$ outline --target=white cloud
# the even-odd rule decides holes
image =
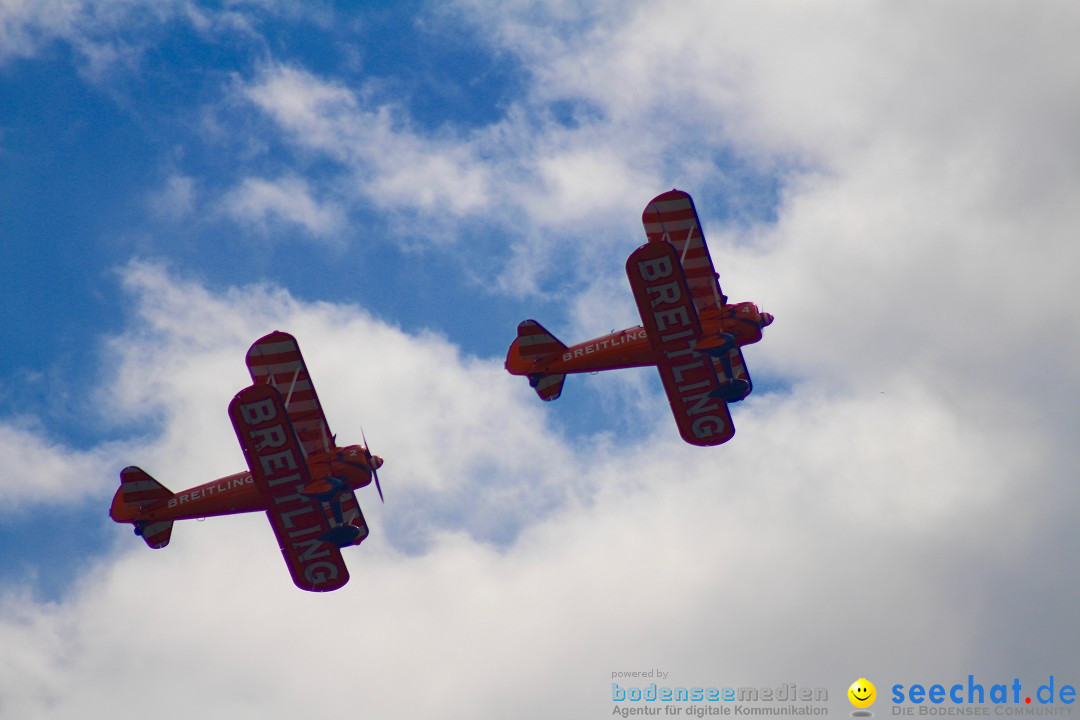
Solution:
[[[260,178],[247,178],[226,194],[222,201],[223,211],[235,220],[253,224],[264,231],[271,220],[284,221],[301,227],[314,236],[326,238],[341,232],[345,225],[345,211],[332,201],[320,201],[314,197],[307,181],[300,177],[290,176],[273,181]]]
[[[136,69],[146,42],[133,31],[152,32],[171,20],[179,18],[194,19],[192,15],[205,15],[193,11],[188,0],[164,0],[160,2],[147,2],[143,0],[5,0],[0,6],[0,65],[22,58],[35,58],[51,44],[58,41],[66,43],[76,52],[80,72],[85,79],[97,83],[117,68]]]
[[[22,59],[39,57],[52,43],[65,42],[75,51],[80,75],[91,83],[102,85],[115,77],[117,71],[137,73],[144,53],[155,46],[155,38],[172,23],[186,23],[202,37],[212,40],[224,38],[260,39],[259,24],[269,18],[284,18],[324,27],[332,22],[332,14],[322,2],[297,3],[292,0],[266,0],[227,3],[221,8],[204,7],[196,0],[1,0],[0,5],[0,66]]]
[[[728,233],[741,251],[760,255],[763,242],[820,264],[822,285],[858,272],[868,279],[913,240],[926,255],[911,254],[907,270],[937,294],[948,291],[947,279],[970,274],[969,285],[1013,271],[1016,259],[1006,244],[1023,238],[1032,264],[1063,251],[1061,235],[1076,224],[1069,197],[1078,184],[1071,132],[1080,109],[1067,90],[1078,70],[1071,61],[1067,30],[1076,13],[1066,6],[1044,5],[1018,18],[1005,5],[995,5],[975,21],[954,5],[929,15],[875,4],[854,8],[829,4],[796,9],[781,5],[692,4],[673,14],[661,3],[609,6],[462,3],[463,13],[501,51],[520,60],[535,80],[498,121],[477,129],[426,133],[413,127],[404,110],[366,87],[354,88],[288,65],[270,65],[244,88],[244,95],[277,123],[300,151],[327,155],[342,166],[355,202],[417,217],[407,224],[410,241],[473,233],[445,228],[461,218],[486,222],[508,241],[514,254],[498,284],[509,292],[536,291],[558,276],[577,289],[594,275],[592,253],[626,252],[642,239],[636,216],[651,195],[676,184],[696,194],[706,219],[725,210],[707,196],[719,188],[724,206],[751,209]],[[774,227],[769,209],[741,181],[746,171],[777,180],[781,188]],[[570,124],[554,122],[552,109],[560,102],[582,110]],[[859,303],[867,292],[858,284],[832,302]],[[786,258],[768,255],[764,260],[782,267]],[[806,213],[822,213],[811,228]],[[714,157],[734,157],[736,168]]]
[[[5,458],[0,468],[0,511],[30,503],[68,503],[84,501],[89,497],[101,492],[106,487],[105,472],[110,454],[115,451],[116,447],[103,447],[88,451],[80,451],[49,439],[38,423],[28,418],[5,418],[0,424],[0,457]]]
[[[273,66],[265,69],[256,81],[244,89],[244,95],[275,120],[301,148],[320,152],[349,167],[353,173],[356,186],[368,201],[377,205],[420,209],[432,213],[447,211],[453,213],[474,212],[489,193],[487,173],[468,145],[417,135],[400,117],[400,112],[390,105],[370,107],[352,90],[293,67]]]
[[[176,220],[187,218],[194,212],[198,195],[194,178],[180,174],[173,173],[169,176],[162,187],[148,197],[148,203],[151,210],[156,214],[167,219]]]
[[[1019,589],[1052,585],[1060,598],[1075,597],[1076,583],[1060,575],[1075,542],[1076,495],[1061,475],[1063,450],[1041,429],[970,416],[926,381],[879,394],[852,389],[833,395],[803,384],[790,394],[754,396],[737,409],[738,436],[726,447],[705,451],[681,444],[655,391],[645,441],[630,448],[596,437],[569,439],[551,427],[549,411],[495,360],[470,358],[438,336],[406,334],[353,307],[304,303],[268,286],[248,286],[217,294],[149,265],[132,265],[124,273],[137,321],[110,346],[116,377],[105,389],[115,414],[154,414],[162,424],[160,437],[112,455],[118,467],[135,461],[176,489],[239,469],[241,457],[224,411],[228,398],[246,382],[242,354],[254,337],[278,327],[298,336],[334,430],[346,443],[359,437],[361,424],[387,462],[382,472],[387,505],[361,493],[373,534],[361,548],[347,552],[352,582],[331,596],[312,596],[292,588],[264,518],[251,516],[178,524],[169,548],[153,552],[119,527],[115,547],[53,605],[10,593],[0,606],[0,692],[6,713],[28,718],[107,711],[120,695],[140,708],[176,695],[157,715],[180,718],[225,708],[242,717],[334,712],[343,698],[323,688],[348,688],[352,710],[374,716],[543,717],[608,713],[611,671],[664,666],[677,684],[823,684],[839,701],[852,673],[878,677],[951,677],[958,672],[1027,673],[1012,660],[1037,643],[1040,665],[1064,676],[1073,670],[1073,603],[1043,603],[1036,620]],[[1025,635],[994,633],[1021,623]]]
[[[0,7],[0,62],[8,62],[13,59],[35,55],[45,38],[70,32],[73,24],[74,9],[69,3],[59,2],[36,2],[32,0],[6,0]]]
[[[355,205],[378,210],[388,227],[395,228],[405,244],[446,241],[464,235],[473,236],[478,223],[500,238],[499,247],[509,245],[514,256],[497,279],[498,286],[514,296],[535,289],[545,275],[580,286],[582,277],[594,274],[584,261],[614,245],[624,246],[626,235],[640,241],[643,237],[630,221],[639,211],[635,190],[656,185],[652,150],[644,151],[644,161],[631,151],[625,128],[611,134],[609,127],[574,132],[550,121],[528,104],[511,106],[503,120],[475,130],[457,132],[451,128],[428,134],[415,129],[401,107],[377,100],[370,88],[351,88],[286,64],[266,67],[241,93],[279,126],[301,157],[323,156],[340,165],[342,175],[335,183]]]

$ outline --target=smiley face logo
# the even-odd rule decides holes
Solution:
[[[866,708],[873,704],[876,697],[876,688],[872,683],[864,678],[860,678],[849,687],[848,694],[849,699],[853,706],[857,708]]]

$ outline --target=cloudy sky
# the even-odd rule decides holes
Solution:
[[[0,0],[0,652],[0,718],[95,717],[129,707],[164,718],[329,716],[493,719],[610,716],[612,672],[663,669],[672,685],[826,686],[834,715],[850,711],[843,692],[858,677],[887,687],[964,681],[1080,684],[1077,475],[1080,381],[1080,202],[1080,10],[1074,2],[659,2],[479,0],[338,3],[291,0]],[[136,463],[176,491],[244,468],[225,409],[247,378],[242,356],[253,339],[277,328],[297,335],[335,433],[383,454],[386,504],[360,491],[373,535],[346,555],[352,582],[325,597],[293,588],[263,516],[178,523],[168,548],[154,552],[105,514],[123,466]],[[728,445],[704,450],[681,443],[654,370],[569,378],[561,399],[548,405],[501,366],[518,321],[533,317],[570,343],[637,323],[622,264],[645,239],[639,213],[652,197],[675,186],[694,195],[725,292],[777,315],[764,342],[745,351],[756,392],[733,410],[738,434]]]

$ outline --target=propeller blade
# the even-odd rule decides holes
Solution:
[[[363,428],[361,428],[362,441],[363,441],[367,464],[371,470],[371,474],[377,489],[381,502],[385,504],[385,501],[379,480],[375,463],[364,433]]]

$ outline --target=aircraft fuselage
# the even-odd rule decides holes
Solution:
[[[259,491],[250,472],[246,471],[226,476],[136,508],[123,503],[121,491],[117,493],[110,511],[111,517],[118,522],[158,522],[200,518],[268,510],[268,500]],[[307,463],[313,486],[331,475],[344,481],[353,490],[369,485],[373,479],[366,462],[363,446],[353,445],[334,449],[329,453],[321,453],[308,456]],[[376,458],[377,467],[382,460]]]
[[[588,373],[602,371],[656,365],[657,359],[644,328],[639,325],[574,345],[532,361],[521,357],[516,339],[511,346],[506,363],[507,370],[514,375]],[[753,302],[725,305],[721,313],[700,312],[699,318],[702,328],[702,342],[726,332],[734,336],[736,344],[740,347],[758,342],[762,337],[762,328],[772,322],[771,314],[761,312]]]

